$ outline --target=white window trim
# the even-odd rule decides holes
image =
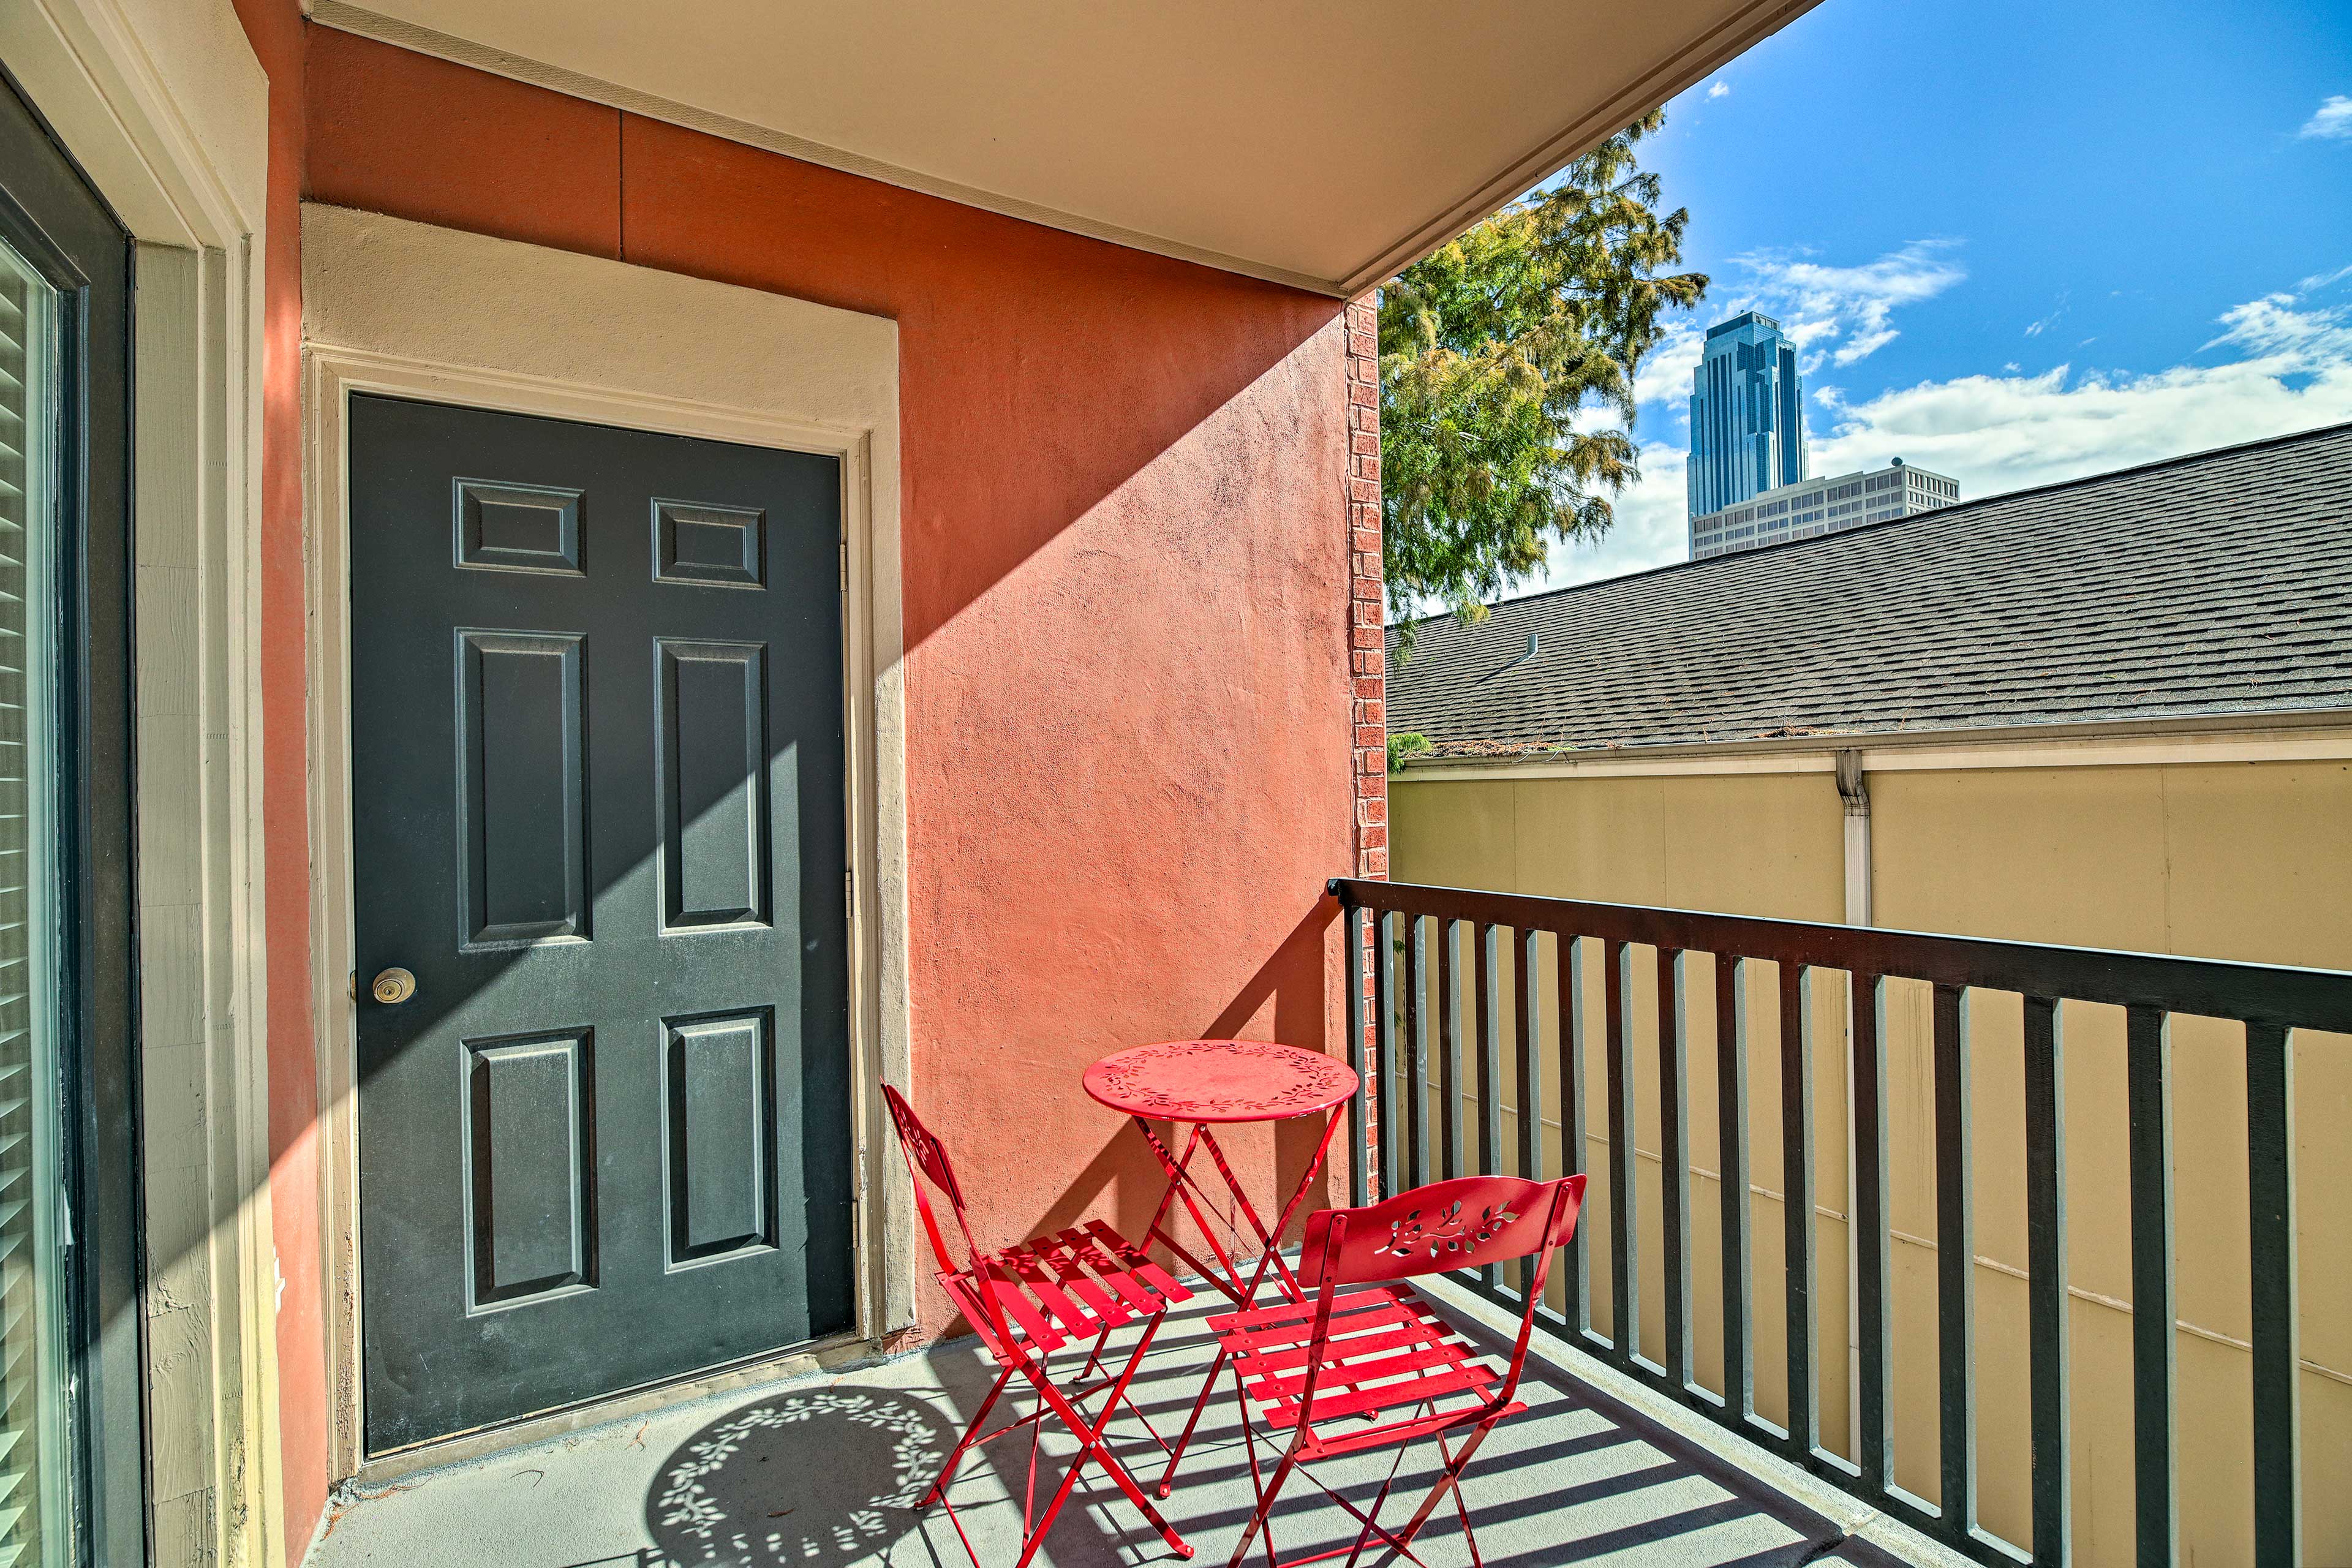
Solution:
[[[142,1193],[149,1250],[145,1289],[151,1552],[156,1564],[278,1564],[283,1562],[267,1094],[259,670],[259,449],[268,85],[228,0],[22,0],[0,6],[0,58],[134,239],[133,451],[136,708]]]
[[[853,1110],[859,1130],[858,1326],[845,1350],[857,1353],[915,1320],[912,1188],[889,1154],[877,1083],[908,1087],[907,927],[897,326],[893,321],[707,280],[340,208],[303,207],[314,970],[319,1042],[322,1258],[332,1478],[387,1475],[760,1375],[761,1367],[741,1368],[372,1463],[363,1460],[355,1110],[346,408],[351,393],[365,391],[837,456],[843,459],[847,549],[845,646],[851,863],[856,892],[851,942]]]

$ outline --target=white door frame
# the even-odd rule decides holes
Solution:
[[[228,0],[16,0],[0,5],[0,59],[134,238],[133,391],[134,673],[142,1204],[147,1230],[148,1523],[155,1563],[274,1566],[283,1561],[268,1110],[260,682],[259,457],[268,84]]]
[[[815,1352],[860,1353],[914,1318],[911,1200],[904,1175],[889,1180],[877,1083],[907,1084],[904,761],[898,539],[898,351],[895,321],[757,291],[338,207],[304,207],[306,422],[314,963],[319,1043],[322,1237],[332,1478],[391,1475],[785,1370]],[[368,1462],[364,1456],[353,989],[347,409],[352,393],[368,392],[835,456],[842,460],[849,850],[854,889],[850,954],[853,1114],[857,1122],[857,1327],[841,1341]]]

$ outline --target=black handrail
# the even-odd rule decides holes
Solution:
[[[1349,879],[1329,882],[1347,922],[1352,1052],[1374,1087],[1355,1104],[1355,1200],[1463,1172],[1461,1050],[1476,1049],[1479,1169],[1494,1172],[1500,1152],[1501,995],[1514,998],[1520,1174],[1541,1177],[1541,1021],[1536,1018],[1538,932],[1554,936],[1558,972],[1552,1025],[1565,1160],[1584,1169],[1586,978],[1578,946],[1601,943],[1613,1339],[1591,1329],[1584,1234],[1559,1258],[1566,1309],[1538,1310],[1546,1329],[1986,1564],[2070,1563],[2063,1064],[2059,1004],[2069,1000],[2125,1009],[2133,1293],[2135,1504],[2138,1563],[2173,1565],[2179,1553],[2175,1471],[2170,1019],[2178,1013],[2243,1024],[2248,1077],[2255,1564],[2284,1568],[2301,1563],[2291,1045],[2294,1030],[2352,1033],[2352,973],[2008,942]],[[2032,1487],[2031,1545],[1993,1535],[1976,1520],[1968,1010],[1971,991],[2017,992],[2023,999]],[[1893,978],[1932,986],[1941,1507],[1895,1486],[1887,1426],[1891,1344],[1885,983]],[[1814,1365],[1811,1021],[1807,994],[1812,971],[1843,971],[1851,984],[1859,1418],[1853,1462],[1820,1447]],[[1785,1430],[1754,1415],[1748,1194],[1746,963],[1778,966],[1790,1415]],[[1685,952],[1715,956],[1718,1104],[1725,1390],[1700,1387],[1691,1370]],[[1640,1355],[1633,1138],[1632,949],[1647,946],[1657,952],[1664,1363]],[[1466,1042],[1454,928],[1472,926],[1477,1039]],[[1516,1308],[1520,1299],[1495,1269],[1471,1274],[1470,1287]],[[1425,1127],[1433,1068],[1442,1092],[1439,1129]],[[1431,1131],[1442,1138],[1440,1170],[1431,1169]]]

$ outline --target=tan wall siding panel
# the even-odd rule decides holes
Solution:
[[[2352,969],[2352,765],[2301,762],[1873,773],[1874,912],[1886,927]],[[1822,773],[1432,782],[1408,774],[1391,784],[1401,879],[1825,921],[1843,915],[1842,807]],[[2184,1561],[2242,1562],[2252,1553],[2245,1090],[2238,1029],[2186,1017],[2173,1024],[2179,1463]],[[2122,1014],[2071,1004],[2064,1009],[2077,1557],[2087,1565],[2131,1561],[2130,1285]],[[2013,1541],[2029,1533],[2021,1005],[2013,995],[1969,996],[1979,1518]],[[2323,1479],[2352,1472],[2352,1313],[2336,1282],[2352,1277],[2352,1229],[2324,1197],[2352,1186],[2352,1039],[2305,1035],[2296,1051],[2306,1557],[2352,1563],[2352,1497]],[[1931,997],[1927,986],[1894,982],[1885,994],[1891,1121],[1895,1453],[1899,1483],[1932,1501],[1937,1494],[1937,1386]],[[1748,1093],[1757,1403],[1769,1418],[1785,1414],[1776,975],[1759,964],[1748,973]],[[1816,983],[1813,997],[1820,1392],[1825,1444],[1846,1448],[1843,985]],[[1708,1387],[1721,1386],[1713,961],[1686,958],[1695,1369]],[[1654,963],[1635,950],[1632,1007],[1643,1353],[1662,1353]],[[1594,1324],[1609,1331],[1608,1194],[1601,973],[1597,952],[1587,957],[1587,1092]],[[1546,1091],[1547,1160],[1559,1158],[1557,1073]],[[1554,1007],[1548,977],[1537,1005],[1548,1029]]]

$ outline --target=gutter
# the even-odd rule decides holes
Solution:
[[[2352,758],[2352,706],[2324,709],[2179,715],[2167,718],[2067,724],[1853,731],[1626,746],[1596,746],[1513,754],[1413,757],[1399,771],[1422,775],[1527,777],[1620,774],[1769,773],[1836,773],[1839,752],[1860,752],[1866,772],[1988,766],[2106,765],[2177,761],[2339,760]]]

